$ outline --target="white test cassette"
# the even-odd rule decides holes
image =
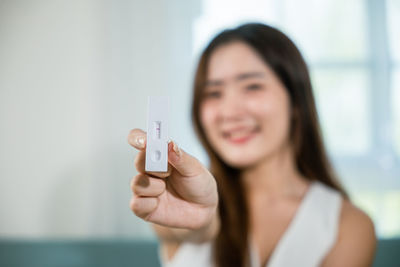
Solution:
[[[148,97],[147,124],[147,139],[146,152],[145,171],[158,172],[166,172],[168,167],[168,120],[169,98],[162,96],[155,97]]]

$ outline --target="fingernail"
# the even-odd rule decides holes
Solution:
[[[181,153],[180,148],[179,148],[177,143],[175,142],[173,142],[173,149],[174,151],[177,155],[179,158],[181,155]]]
[[[145,144],[145,138],[142,136],[140,136],[136,138],[136,145],[140,148],[144,148]]]

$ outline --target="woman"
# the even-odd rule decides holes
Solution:
[[[162,259],[164,266],[368,266],[372,264],[376,241],[373,224],[368,216],[351,204],[346,194],[334,176],[322,142],[310,80],[306,64],[294,44],[280,31],[262,24],[246,24],[237,28],[224,31],[214,38],[202,54],[195,77],[192,114],[195,129],[210,158],[210,172],[195,159],[182,150],[173,142],[169,143],[169,171],[165,173],[145,173],[144,168],[145,133],[138,129],[132,130],[128,136],[129,144],[140,150],[134,163],[139,174],[133,178],[131,185],[133,193],[131,208],[136,215],[152,223],[161,243]]]

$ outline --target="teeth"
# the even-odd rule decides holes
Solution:
[[[247,136],[249,133],[250,132],[233,132],[235,133],[231,133],[229,134],[230,138],[236,139],[239,138]]]
[[[247,136],[253,132],[255,130],[247,130],[245,131],[238,131],[230,132],[226,133],[226,137],[230,138],[235,139],[241,138]]]

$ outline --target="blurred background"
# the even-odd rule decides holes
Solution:
[[[146,128],[147,95],[170,95],[170,135],[181,147],[207,164],[207,159],[192,130],[190,118],[191,87],[194,69],[200,52],[211,38],[222,29],[246,22],[263,22],[277,27],[292,38],[303,54],[310,68],[317,105],[328,150],[343,183],[355,203],[373,218],[379,239],[400,237],[400,0],[192,0],[155,0],[151,1],[103,0],[56,1],[52,0],[0,0],[0,239],[48,240],[57,239],[121,239],[156,240],[150,227],[132,214],[129,208],[130,192],[129,181],[136,173],[132,163],[136,152],[125,141],[131,128]]]

